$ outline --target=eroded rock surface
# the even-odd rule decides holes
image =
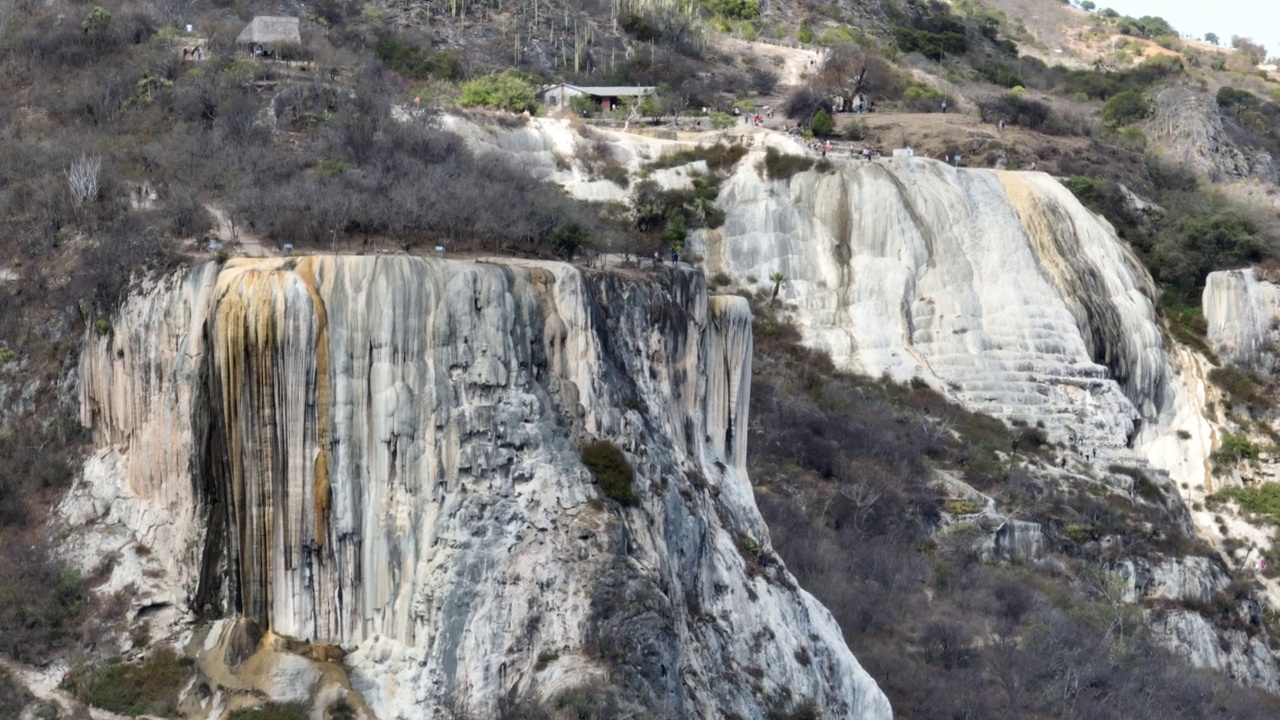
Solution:
[[[1280,288],[1256,268],[1212,272],[1207,276],[1202,305],[1207,325],[1207,339],[1217,356],[1225,362],[1270,373],[1276,371],[1277,353],[1280,349]]]
[[[457,262],[401,257],[309,257],[206,264],[166,280],[126,301],[107,336],[88,335],[80,371],[84,417],[101,448],[60,511],[80,527],[71,545],[84,565],[108,547],[137,561],[119,566],[110,584],[139,584],[144,595],[181,613],[175,625],[194,614],[244,616],[271,634],[345,646],[352,685],[382,718],[421,718],[459,707],[486,712],[500,695],[546,695],[584,685],[613,684],[629,703],[669,717],[760,717],[810,701],[834,717],[888,718],[888,701],[849,652],[830,614],[794,582],[773,554],[744,470],[751,351],[750,310],[740,297],[708,297],[702,275],[692,271],[586,273],[561,263]],[[636,470],[636,507],[606,502],[579,458],[580,442],[606,438],[623,450]],[[739,549],[747,540],[760,546],[763,570],[749,573]]]
[[[1247,154],[1232,142],[1224,128],[1219,105],[1212,94],[1183,86],[1174,86],[1160,90],[1155,99],[1152,118],[1145,123],[1148,136],[1167,157],[1192,170],[1213,182],[1254,177],[1270,184],[1278,182],[1274,159],[1266,151]]]
[[[712,269],[739,278],[785,275],[783,296],[794,306],[808,343],[828,351],[838,365],[875,376],[886,373],[899,380],[922,377],[974,409],[1001,417],[1044,422],[1051,437],[1084,448],[1123,447],[1169,403],[1169,363],[1153,305],[1154,288],[1146,271],[1105,221],[1084,209],[1056,180],[1044,174],[955,169],[935,161],[907,158],[839,164],[832,173],[805,172],[787,181],[764,181],[749,158],[724,185],[719,201],[728,214],[724,228],[704,233],[694,243]]]

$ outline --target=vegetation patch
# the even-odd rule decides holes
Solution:
[[[543,650],[538,656],[534,668],[536,672],[542,671],[552,663],[559,659],[560,656],[558,652],[550,650]]]
[[[1159,308],[1166,321],[1171,335],[1180,342],[1198,350],[1212,360],[1216,357],[1207,341],[1207,323],[1200,304],[1186,301],[1174,292],[1167,291],[1162,294]],[[1213,380],[1214,369],[1210,371],[1210,379]]]
[[[1280,483],[1272,482],[1265,482],[1257,485],[1225,488],[1209,496],[1210,507],[1227,500],[1234,500],[1239,504],[1242,510],[1258,520],[1280,525]]]
[[[477,78],[464,84],[458,104],[462,107],[478,107],[536,114],[538,108],[538,101],[533,82],[526,74],[517,71],[509,70],[499,73],[495,73]]]
[[[592,473],[605,496],[624,506],[634,506],[638,504],[638,497],[634,488],[634,470],[620,449],[609,440],[598,440],[583,446],[581,452],[582,462]]]
[[[1151,110],[1151,105],[1141,90],[1133,89],[1118,93],[1112,97],[1102,106],[1102,117],[1107,124],[1114,128],[1133,123],[1149,117]]]
[[[396,72],[410,79],[430,79],[456,80],[462,78],[463,70],[461,60],[454,54],[446,51],[434,52],[419,46],[406,38],[391,33],[380,36],[374,46],[374,52],[385,65]]]
[[[700,160],[705,161],[709,169],[714,172],[729,172],[747,152],[747,148],[741,145],[720,142],[709,145],[703,145],[673,153],[663,155],[644,166],[650,170],[676,167],[689,164]]]
[[[129,664],[117,659],[108,661],[73,674],[66,684],[69,690],[77,693],[86,688],[90,704],[108,711],[129,716],[148,715],[171,716],[177,713],[179,692],[191,676],[191,662],[175,655],[172,651],[166,649],[154,652],[141,663]]]
[[[32,698],[25,688],[12,675],[7,668],[0,667],[0,717],[17,718]]]
[[[1103,537],[1118,537],[1128,553],[1200,553],[1204,548],[1176,530],[1180,519],[1161,502],[1135,504],[1106,488],[1064,488],[1039,476],[1041,464],[1055,465],[1054,446],[1044,446],[1045,458],[1029,458],[1021,451],[1028,425],[1012,427],[953,405],[922,381],[903,383],[836,372],[826,357],[798,345],[799,338],[763,294],[754,303],[756,333],[748,465],[774,549],[800,582],[833,612],[851,649],[904,717],[936,717],[940,708],[966,707],[977,717],[1049,717],[1060,711],[1057,699],[1035,692],[1007,693],[1005,689],[1061,682],[1081,672],[1106,679],[1106,689],[1082,687],[1073,695],[1077,714],[1156,718],[1178,715],[1183,702],[1212,715],[1220,698],[1242,716],[1267,717],[1275,708],[1254,709],[1264,694],[1243,692],[1230,681],[1170,662],[1144,634],[1140,609],[1116,600],[1114,580],[1092,570],[1098,561],[1084,558]],[[1065,571],[1042,571],[1038,563],[983,561],[989,532],[975,523],[957,523],[941,534],[942,514],[963,515],[974,509],[963,499],[950,498],[934,484],[938,468],[985,485],[1000,509],[1017,508],[1018,517],[1045,527],[1048,552]],[[749,558],[751,546],[740,541],[739,551]],[[1218,689],[1209,701],[1208,684]]]
[[[307,705],[300,703],[269,703],[264,703],[259,707],[235,711],[230,714],[229,720],[308,720],[309,715]]]
[[[1259,447],[1245,436],[1229,433],[1224,436],[1221,446],[1212,455],[1213,462],[1217,465],[1235,463],[1244,460],[1257,460],[1260,453]]]
[[[1248,372],[1235,367],[1225,366],[1212,369],[1208,375],[1211,382],[1229,395],[1231,399],[1252,408],[1270,408],[1274,406],[1274,401],[1255,377]]]
[[[811,170],[816,162],[813,158],[802,155],[796,155],[784,153],[773,147],[767,147],[761,167],[763,176],[770,180],[786,180],[798,173]]]

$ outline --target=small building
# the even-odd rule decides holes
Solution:
[[[269,16],[256,16],[236,38],[236,44],[254,56],[270,56],[277,57],[283,52],[301,47],[302,43],[299,30],[299,19],[295,17]]]
[[[538,92],[541,103],[552,112],[565,110],[573,96],[587,96],[603,112],[609,112],[633,98],[640,97],[650,94],[656,89],[651,86],[576,86],[564,83],[542,87]]]

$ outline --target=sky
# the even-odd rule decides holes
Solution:
[[[1162,17],[1181,33],[1200,38],[1211,32],[1219,36],[1221,45],[1228,46],[1232,35],[1247,37],[1267,47],[1269,57],[1280,56],[1280,0],[1094,0],[1099,8],[1112,8],[1121,14],[1137,18],[1146,15]]]

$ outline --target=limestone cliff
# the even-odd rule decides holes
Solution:
[[[87,334],[81,367],[83,417],[100,447],[60,511],[82,529],[68,543],[86,567],[105,550],[125,558],[108,583],[137,585],[139,610],[164,610],[171,629],[192,618],[241,615],[278,635],[346,646],[351,683],[381,718],[418,718],[458,706],[486,712],[504,695],[547,697],[576,686],[613,684],[629,703],[669,717],[762,716],[810,701],[834,717],[888,718],[888,702],[847,649],[829,613],[797,586],[772,553],[744,469],[751,350],[750,311],[740,297],[708,297],[702,275],[693,271],[589,272],[553,262],[447,262],[404,257],[312,257],[206,264],[173,276],[128,299],[105,336]],[[606,502],[579,458],[579,444],[597,437],[617,444],[636,468],[636,507]],[[740,548],[748,543],[762,548],[749,570]]]
[[[1123,447],[1170,403],[1170,365],[1153,308],[1154,286],[1138,261],[1104,221],[1085,210],[1056,180],[1044,174],[955,169],[927,159],[897,159],[841,164],[831,173],[806,172],[784,182],[763,180],[753,162],[742,162],[719,198],[728,216],[723,228],[696,236],[693,249],[706,257],[709,270],[764,280],[776,272],[785,275],[782,297],[794,306],[808,343],[828,351],[839,365],[873,375],[888,373],[899,381],[921,376],[971,407],[1001,417],[1044,422],[1051,436],[1086,449]]]
[[[1257,268],[1215,272],[1208,275],[1203,296],[1203,308],[1207,325],[1207,339],[1220,360],[1269,373],[1276,371],[1277,351],[1280,347],[1280,289]]]

